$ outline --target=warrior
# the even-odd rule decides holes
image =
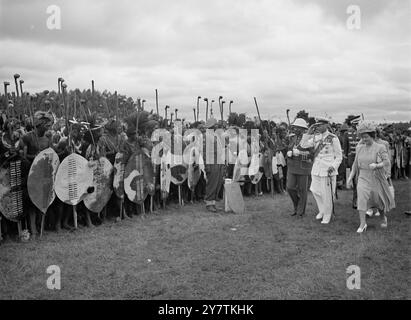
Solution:
[[[206,139],[205,137],[203,152],[205,152],[204,157],[206,162],[205,166],[206,180],[206,188],[205,197],[206,209],[211,212],[217,212],[216,204],[216,200],[218,200],[218,194],[221,188],[223,183],[224,167],[224,162],[219,159],[220,155],[224,156],[224,147],[221,140],[215,136],[213,130],[207,130],[206,133]],[[217,120],[214,118],[209,118],[205,124],[206,129],[216,129],[218,126]]]
[[[360,140],[357,135],[356,128],[357,124],[360,122],[361,116],[348,116],[346,121],[349,128],[345,133],[343,147],[344,145],[344,154],[347,160],[347,167],[351,170],[354,162],[356,149],[357,145]],[[357,197],[356,182],[355,178],[352,184],[353,190],[353,194],[352,207],[357,210]]]
[[[53,144],[54,149],[58,155],[61,163],[67,156],[73,152],[79,153],[84,129],[80,123],[76,122],[71,124],[70,129],[64,127],[63,131],[63,135],[58,140],[58,142]],[[72,230],[72,228],[69,224],[69,219],[71,215],[71,206],[62,202],[58,197],[56,197],[53,206],[56,210],[54,225],[55,223],[55,229],[58,233],[61,229],[61,227],[68,230]],[[53,135],[52,141],[57,141]],[[71,134],[69,136],[69,129]],[[70,137],[70,143],[68,142]],[[58,135],[60,133],[55,133]]]
[[[11,161],[16,158],[23,153],[18,150],[19,145],[19,141],[22,133],[19,120],[15,118],[8,118],[8,120],[5,116],[1,118],[3,122],[0,143],[0,169],[4,166],[8,166]],[[4,235],[8,235],[8,229],[9,223],[1,223],[2,217],[0,212],[0,219],[1,227]],[[29,169],[29,164],[25,160],[22,166],[28,167],[25,169]],[[1,237],[2,231],[0,228],[0,239]],[[24,185],[23,181],[21,185]]]
[[[310,189],[316,201],[319,211],[316,217],[317,220],[322,220],[321,224],[329,224],[334,207],[334,197],[336,189],[336,178],[339,166],[342,160],[342,152],[340,143],[337,136],[329,132],[329,120],[326,118],[318,118],[316,125],[311,127],[307,134],[303,135],[300,146],[304,148],[314,148],[314,161],[311,173],[312,180]]]
[[[291,124],[291,128],[295,134],[290,139],[290,143],[288,147],[287,156],[287,164],[288,168],[287,173],[287,190],[293,203],[294,209],[292,216],[299,215],[299,216],[304,216],[307,202],[308,184],[313,162],[313,147],[306,148],[302,148],[300,144],[303,135],[308,129],[306,121],[302,118],[298,118]]]
[[[123,163],[125,167],[133,154],[141,151],[150,157],[150,151],[152,147],[152,143],[151,142],[144,133],[150,128],[155,128],[157,125],[157,121],[150,119],[148,112],[140,111],[130,116],[125,119],[125,132],[127,136],[127,140],[122,140],[119,150],[123,155]],[[136,213],[136,208],[135,210],[134,205],[126,196],[124,201],[126,214],[131,218],[131,212]],[[137,134],[137,121],[139,126]]]
[[[53,117],[49,114],[45,112],[41,111],[37,111],[34,116],[34,130],[24,135],[21,140],[21,147],[23,150],[23,157],[31,163],[34,159],[38,153],[52,146],[51,137],[45,134],[49,129],[53,123]],[[30,201],[28,211],[29,211],[30,225],[31,232],[33,236],[37,236],[38,234],[36,223],[37,210],[35,206]]]

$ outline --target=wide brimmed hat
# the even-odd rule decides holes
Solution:
[[[291,125],[291,126],[298,127],[306,129],[308,129],[307,123],[304,119],[300,118],[297,118]]]
[[[318,123],[328,124],[330,123],[330,119],[324,116],[320,116],[315,118],[317,124]]]
[[[374,122],[370,121],[362,120],[364,121],[360,121],[357,128],[357,133],[359,134],[376,132],[376,128],[377,128],[376,124]]]

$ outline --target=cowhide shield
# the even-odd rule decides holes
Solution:
[[[113,188],[115,193],[118,198],[123,199],[124,197],[124,176],[125,166],[123,160],[124,162],[124,154],[120,152],[116,154],[114,164]]]
[[[89,161],[89,166],[93,174],[93,182],[92,184],[93,190],[84,197],[83,201],[87,209],[95,213],[100,213],[107,204],[112,194],[113,176],[113,167],[109,160],[105,157],[102,157],[97,160]]]
[[[93,185],[93,173],[90,169],[86,159],[78,154],[72,153],[63,160],[58,168],[55,183],[55,191],[58,198],[63,202],[70,205],[76,205],[81,202],[87,194],[87,189]]]
[[[244,176],[248,174],[248,159],[247,153],[245,150],[241,150],[236,160],[233,172],[233,181],[236,182],[240,181],[244,179]]]
[[[151,160],[143,151],[138,151],[133,153],[128,162],[125,169],[124,182],[124,186],[125,192],[130,201],[139,204],[143,203],[147,196],[154,188],[153,179],[154,175]]]
[[[172,153],[168,152],[161,157],[160,170],[160,187],[162,199],[163,199],[167,198],[169,193],[171,180],[171,154]]]
[[[155,173],[154,166],[149,153],[148,151],[144,153],[143,160],[143,175],[145,184],[149,195],[154,195],[155,193]]]
[[[33,204],[44,214],[55,199],[55,193],[54,191],[56,174],[60,163],[57,153],[51,148],[47,148],[39,153],[35,158],[31,166],[28,177],[27,186],[29,196]]]
[[[0,212],[9,220],[15,222],[22,220],[25,216],[24,203],[27,198],[26,179],[29,171],[30,165],[29,163],[20,157],[13,157],[13,159],[8,160],[0,169]]]
[[[244,213],[245,211],[245,205],[243,197],[240,186],[238,182],[233,182],[228,184],[224,184],[225,197],[226,197],[228,207],[229,211],[230,209],[234,212],[238,214]]]
[[[190,190],[194,191],[195,188],[198,183],[201,176],[201,172],[205,170],[202,156],[198,152],[197,153],[195,148],[190,149],[189,164],[188,162],[187,176],[188,186]]]

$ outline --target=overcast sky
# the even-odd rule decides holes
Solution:
[[[0,0],[0,79],[11,81],[14,73],[22,74],[27,90],[57,89],[57,78],[62,75],[70,88],[89,88],[93,78],[99,91],[106,89],[145,99],[149,108],[154,107],[155,89],[159,90],[161,110],[167,103],[191,120],[197,95],[217,100],[220,94],[228,101],[234,100],[233,111],[245,112],[250,116],[256,115],[253,98],[257,97],[263,118],[285,119],[285,110],[290,107],[292,119],[298,110],[304,108],[313,116],[329,115],[336,121],[341,121],[350,113],[364,113],[365,118],[377,120],[411,120],[411,0],[289,0],[146,0],[50,1],[38,0]],[[350,4],[358,4],[361,10],[361,29],[349,31],[346,22],[349,15],[345,12]],[[61,30],[48,30],[46,7],[54,4],[61,8]]]

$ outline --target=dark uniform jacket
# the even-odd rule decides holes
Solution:
[[[290,137],[290,142],[288,146],[287,151],[292,151],[295,146],[300,151],[300,155],[297,156],[293,155],[291,157],[287,157],[287,162],[288,170],[291,174],[306,175],[310,175],[312,169],[314,152],[314,148],[303,148],[299,145],[301,138],[296,135]]]

